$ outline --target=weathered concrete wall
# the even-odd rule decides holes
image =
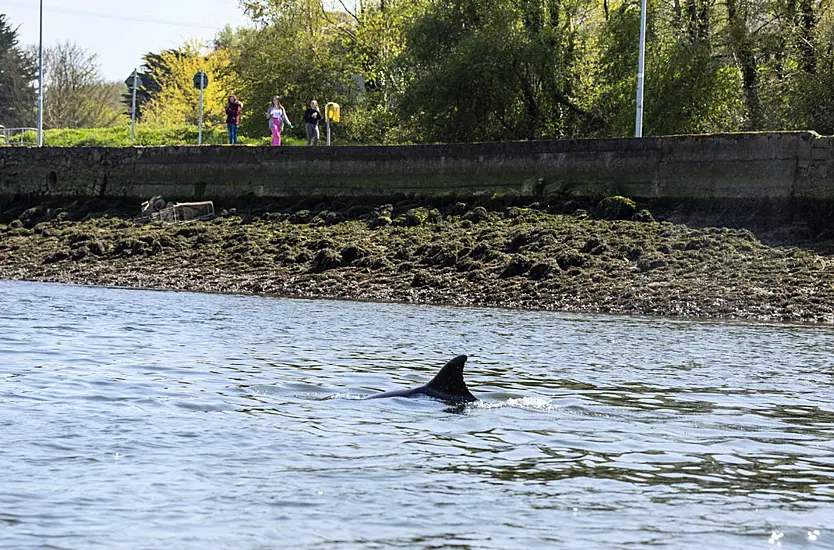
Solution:
[[[400,194],[466,196],[497,193],[536,196],[555,194],[594,196],[618,193],[640,200],[759,201],[798,205],[828,205],[821,209],[827,213],[834,202],[834,138],[820,136],[812,132],[789,132],[677,136],[656,138],[583,140],[380,147],[284,148],[211,146],[207,147],[93,148],[0,148],[0,196],[31,195],[134,197],[141,200],[157,194],[172,198],[219,198],[251,195],[269,197],[303,195],[387,197]]]

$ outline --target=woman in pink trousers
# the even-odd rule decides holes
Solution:
[[[272,136],[271,146],[281,146],[281,133],[285,124],[292,127],[285,110],[280,100],[280,96],[275,96],[273,102],[266,113],[269,120],[269,125]]]

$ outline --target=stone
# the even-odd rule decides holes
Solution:
[[[491,220],[490,219],[490,216],[488,211],[483,206],[478,206],[469,211],[464,215],[464,219],[469,221],[473,223],[479,223]]]
[[[540,280],[546,278],[550,274],[553,269],[551,265],[544,263],[539,263],[532,266],[529,271],[528,277],[533,280]]]
[[[632,199],[618,195],[618,196],[607,197],[601,200],[595,207],[593,211],[594,217],[598,219],[613,220],[628,220],[636,213],[636,204]]]
[[[349,265],[358,259],[365,257],[367,254],[365,251],[355,246],[350,246],[344,248],[341,252],[341,257],[344,265]]]
[[[663,256],[655,253],[640,259],[637,263],[637,267],[641,272],[645,272],[666,267],[667,263]]]
[[[329,248],[325,248],[318,251],[313,258],[311,268],[311,272],[319,273],[342,266],[342,256],[334,250]]]
[[[585,258],[575,250],[571,249],[564,249],[558,253],[556,259],[557,263],[562,270],[568,270],[573,267],[582,267],[585,263]]]
[[[632,221],[644,223],[651,223],[656,221],[654,217],[650,211],[646,209],[642,209],[635,213],[632,217]]]
[[[519,276],[527,272],[532,267],[532,262],[524,257],[516,256],[507,264],[499,276],[499,278],[507,278]]]

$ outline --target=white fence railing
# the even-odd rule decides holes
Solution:
[[[0,125],[0,144],[7,145],[22,145],[24,133],[27,131],[37,131],[37,128],[20,127],[22,128],[7,128]]]

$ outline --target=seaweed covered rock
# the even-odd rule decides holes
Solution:
[[[478,223],[485,222],[490,220],[490,215],[486,208],[482,206],[478,206],[467,212],[463,217],[467,220],[473,223]]]
[[[528,273],[528,277],[533,280],[539,280],[547,278],[553,270],[553,266],[546,263],[538,263],[531,267]]]
[[[330,248],[325,248],[318,251],[313,258],[310,270],[315,273],[319,273],[342,266],[342,255]]]
[[[393,206],[390,204],[386,204],[372,210],[368,215],[368,227],[372,229],[388,226],[392,224]]]
[[[387,226],[392,225],[393,222],[391,218],[387,216],[376,216],[368,220],[368,228],[374,229]]]
[[[636,204],[632,199],[618,195],[618,196],[607,197],[603,199],[597,204],[593,210],[593,217],[598,219],[609,220],[627,220],[632,218],[636,212]]]
[[[568,270],[575,267],[582,267],[585,263],[586,257],[575,250],[566,248],[560,251],[557,255],[556,259],[557,263],[562,270]]]
[[[507,247],[509,252],[516,252],[522,249],[526,245],[530,243],[534,238],[533,231],[523,231],[514,234]]]
[[[426,224],[429,220],[429,209],[422,207],[408,209],[405,213],[399,216],[393,221],[394,225],[409,227],[414,227]]]
[[[368,255],[366,251],[358,247],[354,246],[349,246],[342,249],[341,254],[342,261],[344,265],[350,265],[355,261],[359,259],[363,258]]]
[[[525,257],[517,256],[512,258],[499,275],[499,278],[507,278],[519,276],[524,274],[532,267],[533,263]]]
[[[491,251],[490,246],[485,242],[478,242],[472,250],[467,254],[473,259],[481,259],[487,257]]]
[[[598,234],[592,234],[588,239],[583,246],[581,250],[584,253],[590,253],[594,255],[598,255],[606,250],[606,246],[604,241]]]
[[[309,223],[312,217],[310,210],[299,210],[290,216],[291,222],[295,224],[304,224]]]
[[[138,239],[132,238],[129,237],[118,241],[115,244],[113,253],[117,256],[124,256],[126,257],[145,254],[149,247],[147,243]]]
[[[834,262],[823,249],[770,247],[747,230],[716,228],[695,229],[666,222],[651,222],[644,210],[631,215],[631,221],[587,219],[566,215],[585,203],[573,203],[566,209],[549,206],[547,211],[486,203],[481,207],[405,197],[394,206],[370,203],[358,206],[345,223],[330,223],[355,203],[306,202],[294,209],[269,210],[260,203],[237,216],[177,226],[150,224],[137,227],[129,217],[103,216],[83,220],[76,207],[69,210],[71,221],[61,221],[55,215],[27,230],[19,217],[32,204],[19,204],[8,214],[9,226],[0,225],[0,274],[2,278],[127,285],[192,290],[277,293],[286,295],[611,312],[787,319],[809,319],[834,324]],[[422,224],[418,227],[387,227],[394,213]],[[433,222],[433,209],[440,203],[447,218]],[[31,219],[44,215],[50,204],[29,214]],[[367,228],[372,223],[380,224],[378,231]],[[458,217],[468,213],[471,221]]]
[[[345,217],[341,213],[327,210],[325,210],[320,212],[310,220],[310,224],[316,226],[328,226],[335,225],[344,221]]]
[[[23,227],[30,229],[39,223],[51,219],[52,215],[52,210],[41,206],[36,206],[26,210],[20,214],[19,219]]]
[[[646,209],[642,209],[634,214],[631,219],[636,222],[647,223],[655,222],[656,221],[654,217],[650,211]]]
[[[667,266],[667,262],[661,254],[655,253],[641,258],[637,262],[637,269],[642,272],[652,271],[653,270],[663,268]]]

